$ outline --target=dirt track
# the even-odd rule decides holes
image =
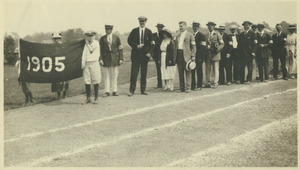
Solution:
[[[74,97],[58,101],[12,110],[5,112],[4,123],[5,131],[4,166],[15,166],[74,167],[81,166],[120,167],[141,166],[145,167],[172,166],[211,166],[215,167],[226,166],[280,166],[297,167],[297,89],[297,84],[296,80],[285,81],[281,80],[264,83],[254,83],[250,85],[241,85],[221,86],[216,89],[205,89],[189,93],[165,92],[160,89],[153,89],[156,83],[155,78],[151,78],[148,82],[149,96],[140,95],[138,89],[134,97],[127,97],[128,85],[121,86],[119,91],[122,96],[116,97],[100,98],[100,105],[83,104],[85,97],[84,95]]]

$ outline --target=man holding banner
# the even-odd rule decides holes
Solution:
[[[60,99],[61,93],[62,91],[63,93],[63,98],[67,97],[66,96],[66,93],[69,87],[69,82],[67,81],[62,81],[64,82],[52,83],[51,86],[51,91],[53,92],[57,92],[58,98],[59,99]],[[61,44],[62,42],[62,38],[60,33],[53,33],[52,35],[53,43],[56,44]]]
[[[86,103],[91,103],[90,96],[90,92],[91,94],[90,87],[92,83],[94,86],[94,94],[95,92],[94,104],[98,104],[97,99],[98,101],[98,91],[99,85],[101,81],[101,73],[99,61],[100,53],[100,47],[99,42],[95,40],[95,32],[90,31],[85,33],[86,37],[86,43],[83,50],[82,57],[82,61],[83,77],[85,82],[86,94],[87,96]]]

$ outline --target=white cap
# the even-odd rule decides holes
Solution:
[[[53,33],[52,36],[53,39],[58,38],[62,38],[61,35],[61,33]]]

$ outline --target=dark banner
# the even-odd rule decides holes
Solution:
[[[85,41],[83,40],[75,42],[66,43],[58,44],[44,44],[28,42],[20,39],[20,48],[21,62],[20,67],[21,70],[19,78],[20,82],[21,81],[36,83],[51,83],[64,81],[71,80],[77,78],[82,77],[82,72],[81,65],[82,55],[85,43]]]

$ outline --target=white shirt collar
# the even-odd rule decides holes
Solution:
[[[196,35],[199,31],[197,31],[192,34]]]

